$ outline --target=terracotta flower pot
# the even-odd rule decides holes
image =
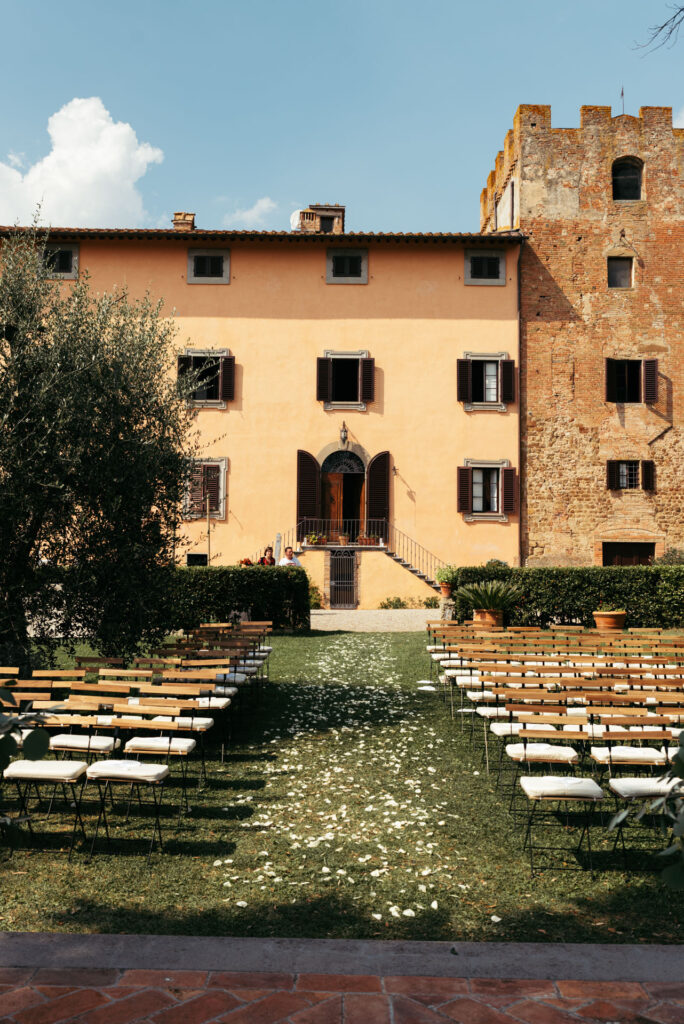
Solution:
[[[473,626],[480,628],[501,628],[503,625],[503,610],[495,609],[473,609]]]
[[[453,588],[451,583],[440,582],[440,586],[441,596],[445,598],[450,598],[452,594],[452,590]]]
[[[598,631],[623,631],[626,618],[626,611],[594,611],[592,614]]]

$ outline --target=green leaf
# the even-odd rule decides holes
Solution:
[[[28,759],[33,760],[38,760],[45,756],[49,748],[49,735],[45,729],[36,729],[27,734],[24,738],[23,743],[23,752]]]
[[[4,701],[12,705],[16,706],[16,701],[11,691],[4,687],[0,687],[0,698]]]
[[[4,770],[10,762],[11,758],[15,755],[18,748],[17,744],[13,736],[6,734],[0,738],[0,770]]]
[[[629,809],[623,809],[614,815],[610,822],[608,826],[608,831],[610,831],[617,827],[618,825],[628,817],[629,813]]]

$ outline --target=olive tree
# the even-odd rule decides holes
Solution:
[[[178,382],[174,354],[175,326],[149,298],[133,300],[124,290],[94,295],[86,276],[75,282],[51,281],[46,264],[45,236],[35,228],[9,230],[0,250],[0,664],[29,665],[34,639],[80,638],[105,651],[131,652],[142,639],[151,640],[161,631],[160,611],[164,598],[163,566],[172,564],[176,524],[196,442],[187,397],[196,383],[189,375]]]

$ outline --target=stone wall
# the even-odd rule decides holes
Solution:
[[[684,547],[684,504],[678,491],[684,479],[684,425],[680,398],[684,393],[684,130],[672,129],[671,108],[642,108],[639,117],[613,116],[609,107],[582,107],[580,129],[552,129],[550,107],[521,106],[482,196],[482,230],[495,231],[496,205],[514,180],[518,194],[516,226],[527,236],[521,259],[521,346],[522,552],[526,565],[601,563],[603,541],[653,541],[658,555],[667,547]],[[605,359],[659,359],[658,403],[620,404],[605,401]],[[606,460],[654,460],[656,491],[606,489]],[[612,197],[612,163],[625,155],[643,160],[642,199],[616,201]],[[634,260],[633,288],[607,288],[607,256],[631,256]]]

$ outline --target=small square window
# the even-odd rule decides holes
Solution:
[[[78,245],[58,245],[46,245],[44,252],[44,261],[48,277],[55,279],[76,279],[78,275]]]
[[[230,254],[228,250],[207,249],[209,250],[189,249],[188,255],[187,282],[201,284],[230,284]]]
[[[368,252],[364,249],[329,249],[327,254],[326,267],[326,284],[368,284]]]
[[[638,403],[642,402],[641,389],[641,376],[642,360],[614,359],[608,358],[606,362],[606,401],[618,403]]]
[[[206,567],[208,564],[208,557],[207,553],[188,553],[186,557],[186,565],[189,567]]]
[[[633,287],[633,257],[608,257],[607,262],[608,288],[629,289]]]
[[[474,285],[505,286],[506,282],[505,270],[506,265],[504,252],[491,250],[467,250],[465,254],[465,284]]]

